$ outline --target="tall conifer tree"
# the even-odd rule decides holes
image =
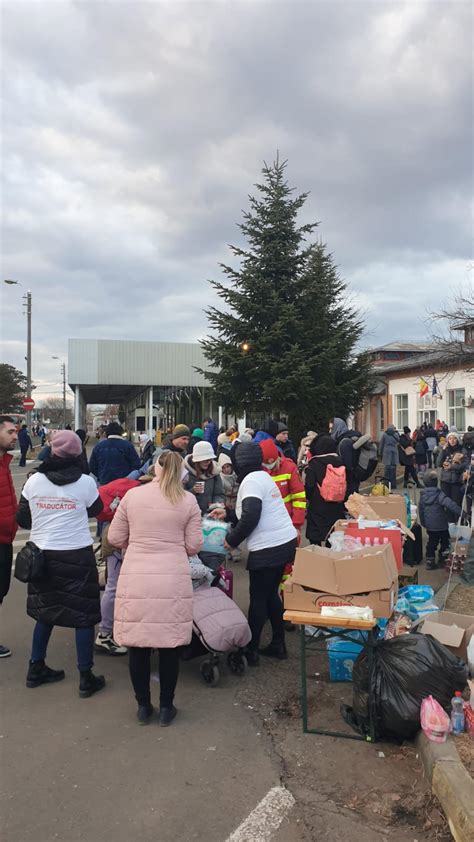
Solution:
[[[369,362],[355,350],[364,328],[361,318],[349,301],[346,285],[339,276],[332,258],[324,245],[305,243],[318,224],[297,225],[297,218],[307,198],[307,193],[294,196],[285,179],[286,162],[277,160],[270,166],[264,165],[262,182],[256,185],[259,195],[249,197],[250,208],[240,226],[248,247],[229,246],[240,264],[237,268],[221,264],[227,282],[210,281],[226,305],[226,309],[209,308],[207,312],[211,333],[202,343],[205,355],[214,368],[207,375],[218,401],[231,412],[288,413],[294,435],[315,424],[321,428],[334,413],[346,416],[361,404],[366,393],[369,380]]]

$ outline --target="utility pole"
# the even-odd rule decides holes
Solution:
[[[66,427],[66,364],[64,361],[61,365],[62,378],[63,382],[63,429],[67,428]]]
[[[31,341],[31,331],[32,309],[32,295],[30,290],[27,290],[25,297],[24,295],[26,309],[27,321],[27,355],[26,359],[27,365],[27,398],[31,400],[31,388],[32,384],[31,377],[32,358],[31,349],[32,348]],[[31,410],[27,410],[27,425],[30,430],[31,428]]]

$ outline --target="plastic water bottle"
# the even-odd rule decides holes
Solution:
[[[453,734],[460,734],[464,732],[465,723],[464,704],[461,691],[456,691],[454,696],[451,701],[451,722]]]

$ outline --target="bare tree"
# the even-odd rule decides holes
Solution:
[[[435,350],[439,352],[445,365],[454,364],[468,371],[474,371],[474,287],[470,282],[465,289],[460,291],[453,296],[451,303],[447,303],[438,311],[430,314],[429,319],[432,325],[431,337]]]
[[[42,416],[45,421],[49,421],[50,426],[54,428],[63,426],[64,417],[63,404],[63,398],[52,395],[45,398],[39,403],[39,407]],[[72,404],[66,402],[66,424],[71,424],[73,420]]]

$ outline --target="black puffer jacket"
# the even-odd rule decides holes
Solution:
[[[28,583],[27,613],[32,618],[45,624],[76,628],[92,627],[101,621],[100,594],[96,561],[91,542],[90,546],[62,551],[44,550],[47,574],[44,580]],[[39,470],[54,484],[60,486],[76,482],[82,475],[82,467],[80,458],[67,460],[54,458],[45,459]],[[31,529],[31,513],[28,501],[21,496],[16,518],[19,525],[27,529]],[[91,517],[95,516],[104,508],[100,496],[86,512]]]

